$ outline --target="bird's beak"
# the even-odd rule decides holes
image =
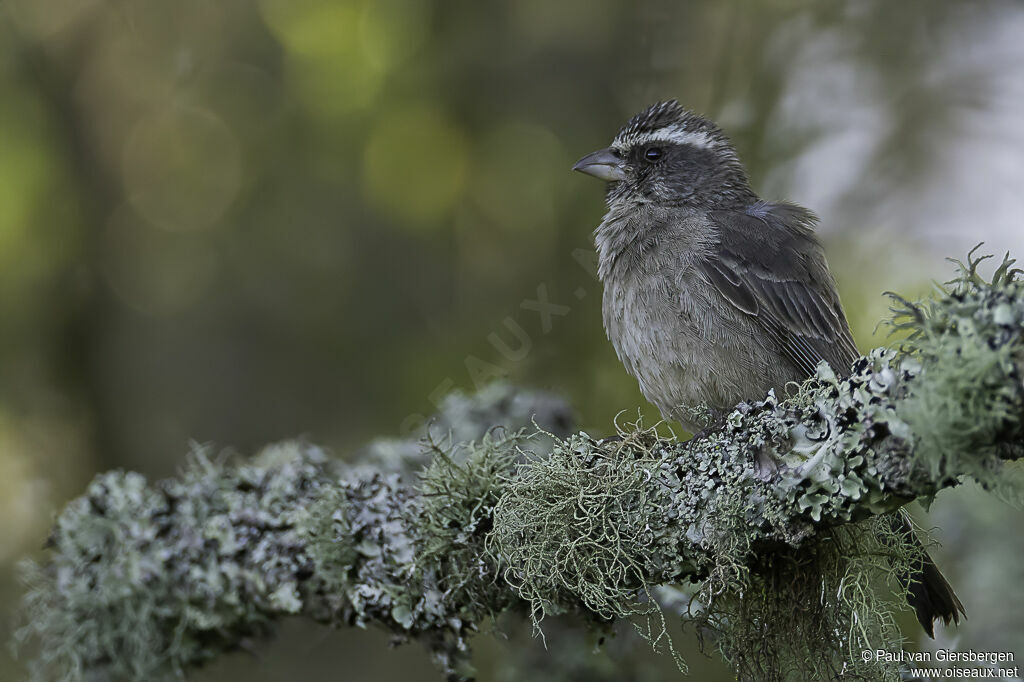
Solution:
[[[625,178],[624,163],[617,153],[610,148],[605,148],[587,155],[582,158],[573,166],[573,170],[581,172],[609,182],[620,181]]]

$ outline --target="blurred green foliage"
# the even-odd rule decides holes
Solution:
[[[566,393],[592,431],[609,430],[614,414],[646,404],[602,336],[598,285],[581,263],[602,210],[601,187],[568,171],[576,158],[606,143],[626,117],[653,100],[673,97],[719,120],[734,139],[759,189],[809,205],[823,214],[823,237],[861,349],[884,342],[871,332],[888,305],[879,293],[889,288],[914,297],[947,271],[941,259],[986,238],[994,249],[1022,244],[1018,191],[1024,175],[1024,55],[1015,36],[1024,26],[1024,9],[1012,1],[815,3],[810,0],[644,0],[487,0],[222,0],[6,0],[0,4],[0,516],[0,601],[14,597],[10,561],[39,547],[52,513],[97,471],[121,466],[157,476],[174,472],[190,439],[252,451],[264,443],[303,433],[344,453],[377,433],[396,434],[416,426],[450,388],[465,388],[495,374]],[[251,679],[279,679],[297,665],[308,679],[331,679],[347,641],[360,652],[368,643],[327,635],[317,654],[276,645]],[[414,653],[388,654],[418,671],[380,667],[359,674],[432,680],[432,672]],[[961,554],[938,556],[952,579],[981,569]],[[1023,551],[1021,532],[1006,510],[1004,542]],[[1008,569],[1009,598],[1020,604],[1021,569]],[[987,619],[963,593],[973,624]],[[0,678],[18,678],[10,663],[0,659]],[[543,318],[544,299],[563,307]]]

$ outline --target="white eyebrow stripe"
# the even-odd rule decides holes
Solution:
[[[701,148],[712,148],[717,146],[717,142],[704,132],[683,130],[681,126],[675,125],[626,140],[632,146],[639,146],[654,143],[667,143],[683,145],[689,145]]]

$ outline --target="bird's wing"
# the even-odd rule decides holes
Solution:
[[[837,372],[846,372],[859,354],[854,343],[821,247],[813,235],[814,214],[794,205],[758,203],[746,211],[713,211],[708,215],[719,231],[719,243],[713,256],[700,264],[708,279],[729,302],[745,314],[753,316],[779,347],[780,351],[807,375],[813,375],[819,361],[826,360]]]

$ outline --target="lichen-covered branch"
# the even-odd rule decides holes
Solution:
[[[468,638],[504,611],[521,611],[539,622],[547,615],[568,612],[599,628],[621,619],[648,621],[650,639],[659,640],[661,618],[651,588],[692,582],[684,616],[715,632],[715,644],[743,679],[895,678],[896,670],[852,655],[896,639],[891,613],[871,580],[875,572],[890,578],[914,559],[914,550],[877,518],[914,499],[927,498],[967,476],[1011,494],[1004,462],[1024,456],[1024,282],[1007,264],[987,283],[971,259],[945,293],[920,306],[899,301],[896,324],[912,333],[903,352],[879,348],[858,361],[845,378],[824,365],[789,397],[739,405],[722,426],[687,443],[632,424],[610,440],[568,432],[572,417],[563,402],[549,396],[495,386],[474,397],[452,396],[421,441],[378,442],[354,466],[341,464],[307,443],[280,444],[243,463],[196,450],[178,478],[150,485],[135,473],[103,473],[58,518],[44,563],[28,565],[23,647],[35,648],[38,677],[137,679],[170,677],[263,635],[284,615],[301,615],[335,625],[373,625],[426,645],[451,679],[470,677]]]

